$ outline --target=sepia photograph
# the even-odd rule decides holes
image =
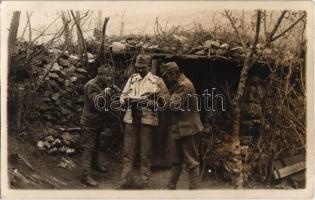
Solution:
[[[160,198],[164,197],[209,198],[218,192],[219,197],[225,197],[230,192],[243,192],[243,198],[251,197],[251,191],[260,191],[262,198],[270,197],[269,190],[276,197],[294,194],[290,197],[311,198],[313,194],[314,180],[313,170],[314,148],[314,100],[313,2],[249,2],[173,1],[109,1],[13,2],[3,1],[1,6],[1,191],[6,198],[15,193],[38,198],[50,197],[57,198],[55,192],[68,192],[67,197],[95,197],[99,194],[103,197],[110,193],[137,198],[146,190],[145,197]]]

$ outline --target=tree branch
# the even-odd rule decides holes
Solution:
[[[38,52],[35,53],[30,55],[29,59],[27,59],[19,61],[19,63],[24,63],[23,66],[26,67],[32,64],[33,63],[29,61],[36,60],[38,60],[41,55],[45,52],[46,52],[48,48],[52,45],[54,41],[60,37],[61,37],[65,30],[65,29],[63,26],[62,28],[58,30],[58,31],[48,43],[47,41],[47,44],[41,48]]]
[[[267,40],[267,46],[269,46],[272,41],[272,38],[276,32],[280,25],[287,11],[285,10],[283,11],[282,12],[275,25],[272,30],[268,35]]]
[[[231,24],[241,43],[241,44],[245,51],[246,48],[247,50],[247,48],[244,41],[243,40],[243,39],[235,24],[235,20],[233,20],[231,13],[229,11],[225,10],[224,13],[225,11],[225,16],[227,17]]]
[[[83,26],[92,15],[93,15],[94,11],[89,12],[88,10],[86,13],[81,19],[85,18],[83,22],[82,20],[81,26],[83,27]]]
[[[292,24],[286,29],[282,32],[276,36],[271,39],[271,43],[272,42],[284,35],[284,34],[290,30],[302,20],[306,15],[306,13],[304,13],[301,17]]]
[[[58,17],[50,23],[37,37],[33,40],[31,44],[33,45],[37,39],[38,39],[42,36],[44,35],[44,34],[52,24],[53,24],[60,18]]]
[[[23,38],[27,27],[28,25],[28,20],[27,23],[26,23],[22,33],[20,37],[21,38]],[[29,17],[31,17],[33,13],[32,11],[29,15]]]

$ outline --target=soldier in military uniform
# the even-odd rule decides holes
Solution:
[[[90,175],[90,168],[105,173],[107,170],[105,166],[99,165],[98,160],[98,150],[100,143],[100,134],[103,122],[107,113],[103,110],[97,109],[95,102],[98,95],[109,95],[114,94],[115,90],[117,92],[118,88],[116,86],[112,86],[112,80],[113,72],[112,68],[108,65],[104,66],[100,66],[98,69],[98,75],[94,78],[87,82],[84,87],[84,108],[82,114],[80,123],[82,127],[81,138],[80,142],[82,150],[82,176],[81,181],[85,184],[89,186],[98,186],[98,182],[93,179]]]
[[[169,96],[168,90],[163,80],[157,76],[154,75],[149,71],[151,66],[151,56],[143,54],[144,55],[138,55],[135,63],[136,73],[129,78],[121,94],[121,102],[128,107],[123,120],[125,122],[124,137],[123,160],[122,178],[120,187],[123,189],[131,186],[133,179],[132,173],[133,165],[137,152],[140,152],[140,163],[141,185],[143,189],[149,188],[149,182],[151,171],[151,135],[153,130],[158,124],[158,115],[152,108],[158,104],[165,104]],[[148,109],[143,109],[139,103],[141,101],[146,105]]]
[[[167,187],[169,189],[175,189],[182,170],[183,164],[185,165],[189,175],[189,189],[198,189],[199,169],[199,163],[198,154],[194,135],[204,129],[197,109],[198,107],[198,101],[196,98],[196,92],[193,84],[184,74],[180,72],[178,65],[173,61],[161,66],[161,73],[163,78],[169,87],[170,93],[170,104],[169,102],[171,113],[171,135],[175,142],[175,149],[173,154],[171,175]]]

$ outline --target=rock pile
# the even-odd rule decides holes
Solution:
[[[37,147],[41,150],[45,151],[49,154],[58,154],[56,153],[62,154],[71,155],[77,152],[77,144],[80,137],[80,135],[75,132],[69,133],[71,132],[65,132],[59,136],[54,136],[50,135],[37,142]]]
[[[42,79],[53,64],[51,69],[46,77],[44,82],[37,93],[38,95],[33,103],[33,109],[29,116],[28,116],[30,120],[35,119],[40,119],[53,124],[64,125],[69,123],[73,123],[77,124],[79,121],[83,107],[84,102],[83,95],[83,87],[89,78],[87,71],[83,68],[82,68],[78,57],[74,55],[70,55],[66,52],[56,63],[50,63],[39,66],[35,68],[37,79]]]
[[[68,169],[70,170],[76,167],[77,166],[75,162],[73,161],[68,157],[61,157],[61,160],[59,164],[58,163],[58,167]]]

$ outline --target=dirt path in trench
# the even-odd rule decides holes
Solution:
[[[110,189],[119,189],[120,178],[121,174],[121,164],[116,163],[112,163],[112,164],[108,173],[102,174],[95,172],[92,173],[93,177],[97,179],[100,185],[99,188]],[[150,180],[151,189],[165,189],[171,172],[171,168],[163,168],[153,167],[152,169],[151,182]],[[222,181],[215,180],[215,177],[210,178],[210,176],[206,176],[202,182],[201,180],[200,187],[203,189],[213,189],[224,188],[229,187],[227,183],[223,183]],[[180,189],[188,189],[188,176],[187,171],[183,170],[178,183],[177,188]],[[139,171],[135,168],[135,175],[137,179],[139,176]],[[82,183],[81,185],[86,188]]]
[[[9,137],[9,168],[21,174],[28,179],[30,177],[31,184],[23,179],[15,177],[11,185],[12,188],[23,189],[119,189],[119,186],[122,166],[118,161],[112,158],[110,154],[102,152],[99,153],[100,163],[107,162],[105,163],[110,163],[108,172],[104,174],[92,171],[92,176],[100,183],[99,187],[95,188],[86,187],[85,185],[80,182],[80,173],[81,169],[80,164],[80,155],[70,156],[71,160],[75,162],[77,166],[72,169],[65,169],[57,166],[59,165],[62,156],[58,155],[49,155],[44,152],[42,152],[34,145],[16,138],[17,137]],[[170,168],[152,168],[151,189],[164,189],[168,181],[170,174]],[[217,189],[230,187],[227,183],[217,180],[210,174],[207,175],[199,186],[203,189]],[[188,177],[187,173],[184,169],[178,183],[178,189],[188,189]],[[25,160],[32,166],[33,170],[26,166],[24,161],[16,159],[12,161],[11,156],[17,154]],[[139,175],[136,169],[136,176]]]

